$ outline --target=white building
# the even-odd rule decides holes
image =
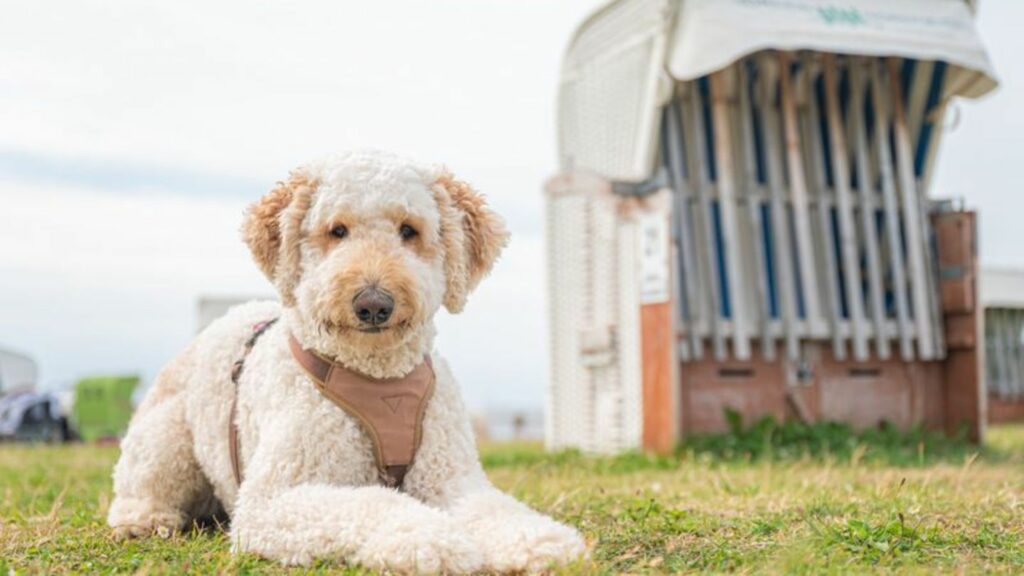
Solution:
[[[997,399],[1016,402],[1024,401],[1024,270],[988,269],[982,272],[980,286],[981,302],[985,309],[986,379],[989,394]]]
[[[197,301],[196,333],[201,332],[215,320],[227,313],[229,309],[240,304],[255,300],[267,300],[275,298],[264,296],[260,297],[230,296],[201,296]]]
[[[15,390],[34,389],[37,383],[38,375],[38,369],[34,360],[25,355],[8,350],[0,349],[0,397],[4,394]]]

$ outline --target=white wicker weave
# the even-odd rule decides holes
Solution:
[[[575,447],[591,452],[614,452],[637,446],[640,436],[638,315],[635,273],[635,223],[619,216],[618,208],[621,201],[612,194],[609,184],[598,178],[578,174],[553,180],[547,187],[547,230],[549,242],[549,281],[551,332],[551,369],[547,413],[547,446],[552,449]]]

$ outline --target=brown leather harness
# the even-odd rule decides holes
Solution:
[[[423,418],[427,404],[434,390],[435,376],[429,356],[408,374],[402,378],[376,379],[357,373],[310,350],[305,350],[293,336],[289,335],[289,346],[294,358],[322,395],[358,421],[372,441],[375,461],[381,485],[401,489],[407,472],[413,461],[421,440]],[[240,485],[242,479],[236,417],[237,391],[232,404],[229,443],[232,467],[236,483]],[[237,386],[246,358],[259,338],[276,320],[254,326],[254,333],[247,342],[243,355],[234,365],[231,378]]]
[[[244,361],[251,352],[259,338],[279,320],[275,318],[255,325],[252,334],[246,341],[242,356],[234,362],[231,373],[231,379],[236,389],[232,401],[228,425],[230,457],[233,475],[237,485],[241,484],[242,476],[240,464],[239,435],[237,422],[238,384],[244,368]]]

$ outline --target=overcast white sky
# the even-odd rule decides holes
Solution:
[[[509,221],[514,235],[510,250],[461,316],[441,318],[439,348],[451,360],[471,406],[479,407],[540,407],[547,374],[542,183],[556,168],[554,108],[560,57],[574,27],[598,2],[594,0],[307,2],[20,1],[0,7],[0,345],[31,353],[40,363],[44,384],[62,384],[91,373],[140,372],[148,379],[192,337],[198,295],[271,294],[236,235],[242,209],[298,164],[335,151],[360,147],[386,148],[424,161],[443,162],[486,193]],[[987,264],[1024,267],[1020,227],[1024,196],[1024,1],[982,1],[979,25],[1004,84],[1000,92],[978,103],[962,103],[960,124],[946,139],[933,193],[962,196],[982,211],[983,258]]]

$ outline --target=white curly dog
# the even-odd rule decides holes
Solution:
[[[576,530],[535,512],[492,486],[481,468],[470,423],[456,383],[445,362],[433,350],[433,316],[443,304],[452,313],[462,310],[468,294],[489,271],[509,237],[501,219],[485,206],[482,196],[443,169],[423,166],[378,151],[343,154],[304,166],[249,208],[241,231],[258,265],[276,286],[282,303],[256,302],[238,306],[203,332],[161,372],[130,424],[114,474],[114,496],[107,519],[117,538],[167,535],[184,528],[194,519],[221,509],[230,515],[233,549],[295,565],[325,559],[400,572],[540,571],[585,555],[585,544]],[[401,378],[428,359],[436,377],[433,392],[422,416],[418,452],[399,490],[382,486],[374,445],[366,427],[323,395],[289,350],[290,335],[301,347],[372,379]],[[229,444],[236,433],[242,481],[236,484]],[[353,302],[369,289],[376,296],[370,313]],[[277,320],[246,352],[255,325]],[[244,369],[234,383],[233,364],[244,357]]]

